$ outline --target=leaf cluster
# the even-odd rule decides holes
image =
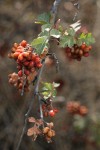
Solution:
[[[57,83],[54,82],[52,83],[43,82],[42,84],[41,93],[43,96],[43,97],[45,100],[49,98],[55,98],[57,94],[57,90],[55,89],[61,84]]]

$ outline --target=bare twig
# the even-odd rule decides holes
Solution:
[[[51,13],[55,14],[54,15],[53,21],[55,25],[56,22],[57,14],[57,10],[59,5],[61,1],[62,0],[55,0],[53,4],[53,6],[51,10]]]
[[[79,10],[80,7],[79,0],[78,0],[72,4],[77,8],[75,9]],[[79,11],[77,11],[74,16],[73,19],[73,21],[75,21],[78,15],[78,12]]]
[[[25,115],[25,120],[23,129],[18,143],[16,150],[19,150],[19,148],[21,144],[23,138],[27,125],[27,120],[31,111],[31,109],[32,109],[35,97],[37,94],[40,80],[43,69],[44,65],[44,61],[43,60],[43,65],[41,69],[39,71],[36,83],[34,88],[34,92],[32,101],[31,102],[28,110],[26,114]]]
[[[26,75],[24,73],[24,67],[23,65],[22,70],[23,78],[22,76],[23,80],[23,84],[21,94],[22,97],[24,93],[24,87],[26,83]]]
[[[35,85],[34,89],[33,98],[30,103],[27,113],[25,115],[25,120],[23,129],[19,140],[18,144],[16,148],[16,150],[19,150],[23,137],[27,126],[27,120],[31,111],[31,109],[32,109],[35,97],[38,95],[38,97],[40,105],[40,111],[41,115],[40,113],[41,117],[40,115],[41,119],[43,119],[42,107],[41,102],[41,98],[38,94],[39,90],[39,84],[42,73],[44,66],[45,59],[44,61],[43,59],[43,64],[40,70],[39,70]],[[57,10],[59,3],[60,5],[61,0],[55,0],[52,8],[51,12],[54,13],[54,24],[56,21]]]
[[[55,53],[49,53],[47,54],[51,56],[55,59],[56,63],[56,71],[58,74],[59,70],[59,62],[57,57]]]

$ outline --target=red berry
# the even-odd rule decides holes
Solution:
[[[56,113],[58,113],[59,110],[55,108],[53,111]]]
[[[84,45],[83,43],[81,46],[81,49],[85,49],[86,47],[85,43]]]
[[[21,69],[18,73],[18,76],[21,77],[22,77],[22,71]]]
[[[17,59],[20,53],[21,52],[16,52],[13,54],[13,58],[16,59]]]
[[[29,64],[29,66],[31,69],[34,65],[34,62],[32,60]]]
[[[88,46],[89,50],[93,49],[92,48],[92,46]]]
[[[79,54],[80,57],[83,56],[83,50],[81,50],[80,49]]]
[[[27,58],[29,55],[29,53],[27,52],[23,52],[23,56]]]
[[[35,59],[35,63],[38,64],[36,63],[40,63],[40,58],[37,56]]]
[[[30,62],[29,61],[25,61],[24,64],[26,66],[28,66]]]
[[[37,56],[34,54],[32,54],[32,59],[34,62]]]
[[[46,107],[45,105],[42,105],[42,106],[43,111]]]
[[[50,110],[49,113],[50,116],[53,117],[55,116],[55,112],[52,110]]]
[[[18,60],[21,61],[23,60],[23,54],[21,54],[18,56]]]
[[[24,72],[27,77],[30,73],[29,71],[25,69]]]
[[[89,52],[90,51],[89,47],[86,47],[84,50],[84,52]]]
[[[43,66],[41,65],[43,64],[39,63],[35,65],[37,66],[35,67],[41,68]]]
[[[26,47],[27,43],[24,39],[21,43],[21,46]]]
[[[88,57],[89,55],[88,51],[87,53],[84,53],[84,57]]]
[[[18,47],[18,43],[14,43],[14,48],[17,48]]]

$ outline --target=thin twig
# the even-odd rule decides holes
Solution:
[[[58,74],[59,70],[59,62],[57,57],[55,53],[49,53],[46,55],[49,55],[53,57],[55,59],[56,63],[56,71]]]
[[[24,73],[24,65],[22,68],[22,73],[23,77],[22,75],[23,80],[22,91],[21,90],[21,95],[22,97],[24,93],[24,89],[26,82],[26,75]]]
[[[52,12],[54,14],[53,23],[54,25],[56,23],[57,15],[57,10],[59,5],[61,1],[62,0],[55,0],[53,4],[53,6],[51,10],[51,14]]]
[[[16,150],[19,150],[19,148],[21,144],[23,138],[27,125],[27,120],[31,111],[31,109],[32,109],[35,97],[38,90],[40,80],[43,69],[44,65],[44,61],[43,60],[43,64],[40,70],[39,71],[36,83],[34,89],[33,99],[32,99],[28,110],[26,114],[25,115],[25,120],[23,129],[18,143]]]
[[[76,0],[78,1],[72,4],[77,8],[75,9],[79,10],[80,7],[79,0]],[[77,11],[74,16],[73,19],[73,21],[75,21],[78,15],[78,12],[79,11]]]
[[[34,100],[39,90],[39,84],[42,73],[44,66],[44,62],[45,62],[43,59],[43,64],[40,70],[39,71],[36,81],[35,87],[34,88],[33,99],[32,99],[27,112],[25,115],[25,120],[23,129],[19,140],[18,144],[16,148],[16,150],[19,150],[23,137],[26,130],[27,124],[27,120],[31,111],[31,110],[33,106]],[[54,24],[56,22],[57,10],[59,3],[60,5],[61,0],[55,0],[55,1],[52,8],[51,13],[54,13]],[[43,118],[43,114],[41,110],[40,110],[41,112],[41,118]],[[42,101],[40,99],[40,95],[39,97],[39,101]],[[39,109],[43,109],[42,108],[40,105],[41,108]]]

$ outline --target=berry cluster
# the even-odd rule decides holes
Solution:
[[[22,89],[23,85],[24,84],[25,84],[24,87],[28,89],[29,84],[30,80],[30,76],[31,76],[31,80],[34,80],[34,78],[36,75],[37,68],[38,69],[42,67],[41,59],[38,55],[34,53],[34,49],[24,40],[19,44],[15,43],[14,44],[12,48],[12,50],[10,54],[8,54],[9,58],[13,58],[17,63],[18,75],[18,77],[16,73],[16,76],[14,72],[14,74],[10,74],[9,78],[9,82],[15,86],[19,87],[18,88],[18,89]],[[15,79],[17,76],[17,80],[15,82]]]
[[[87,57],[89,56],[89,51],[93,48],[91,46],[87,46],[85,43],[83,44],[80,46],[79,46],[75,44],[72,48],[68,47],[65,48],[65,52],[66,52],[68,58],[71,59],[75,59],[79,61],[81,60],[82,56]]]
[[[9,83],[13,85],[15,86],[13,87],[15,87],[20,91],[21,91],[24,83],[22,82],[24,82],[23,77],[19,77],[18,74],[16,74],[15,72],[11,74],[9,74],[8,78],[9,76]],[[27,92],[29,91],[29,84],[27,79],[24,87],[24,91]]]
[[[32,137],[32,141],[33,139],[35,141],[39,135],[43,135],[47,141],[48,143],[52,142],[52,139],[51,138],[55,136],[55,131],[52,129],[54,126],[53,122],[47,123],[46,121],[45,124],[47,125],[44,125],[44,121],[41,119],[36,119],[33,117],[29,117],[28,120],[28,122],[33,123],[33,126],[27,130],[27,135]]]
[[[57,108],[53,108],[51,104],[43,104],[42,107],[43,115],[46,117],[51,116],[49,117],[54,117],[55,115],[58,111],[58,109]]]
[[[86,106],[82,105],[78,102],[70,101],[72,102],[68,102],[67,105],[67,110],[69,113],[75,115],[73,114],[77,114],[83,116],[87,115],[88,111],[88,108]]]
[[[52,142],[51,138],[55,136],[55,131],[53,130],[52,129],[54,125],[52,122],[51,123],[47,123],[47,127],[44,127],[43,130],[43,134],[44,134],[46,139],[48,143]]]

